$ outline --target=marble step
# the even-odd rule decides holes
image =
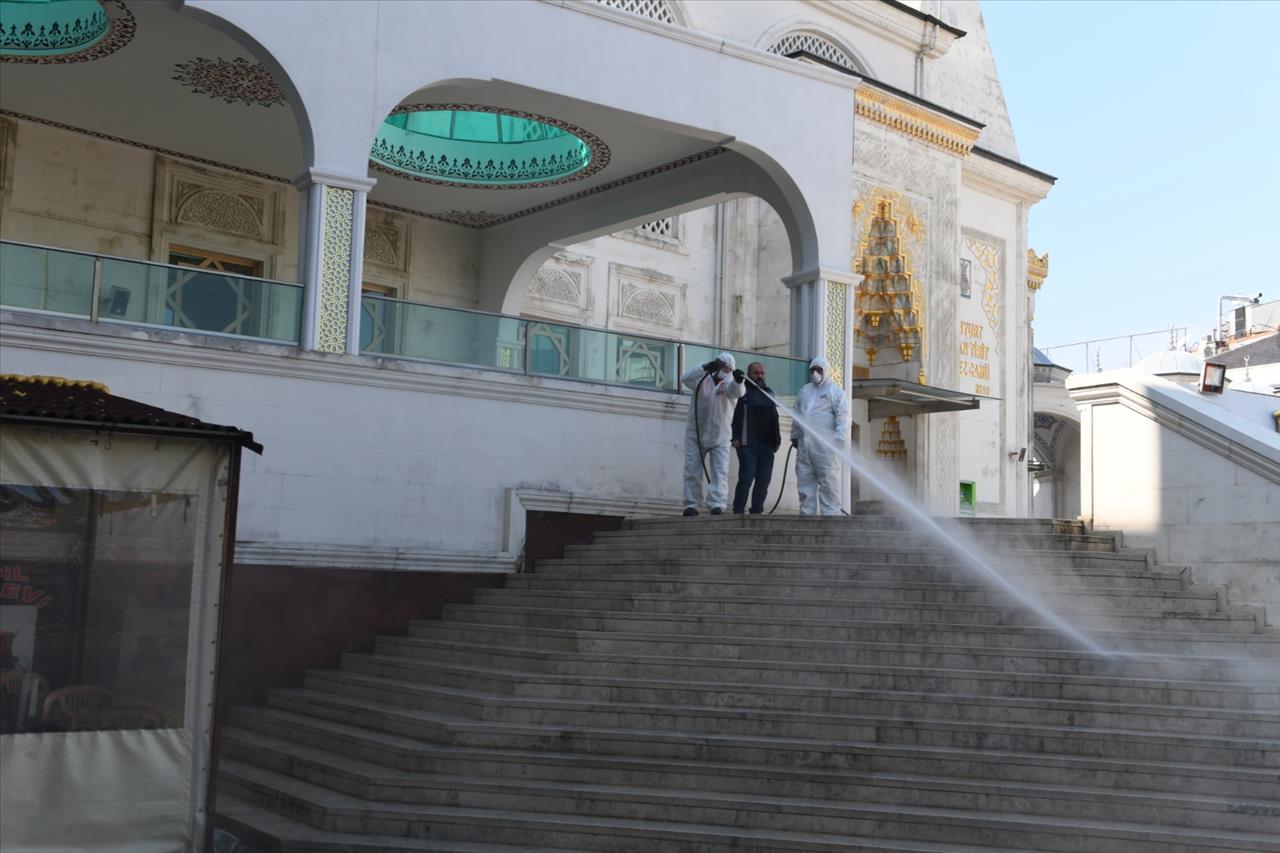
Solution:
[[[510,790],[502,804],[502,785],[473,783],[470,791],[460,791],[457,804],[444,804],[367,800],[295,777],[231,760],[221,768],[218,782],[235,796],[260,803],[316,827],[332,831],[506,842],[518,841],[608,851],[638,850],[649,844],[672,850],[671,842],[697,850],[751,849],[764,840],[771,849],[784,842],[801,851],[805,841],[844,845],[888,839],[910,843],[986,845],[986,849],[1090,850],[1099,853],[1203,853],[1210,851],[1265,851],[1271,840],[1263,834],[1182,828],[1173,830],[1142,824],[1111,824],[1067,818],[1023,818],[991,812],[963,812],[915,806],[882,807],[814,802],[802,804],[749,797],[736,808],[732,802],[690,792],[678,801],[638,789],[609,792],[579,786],[573,814],[532,810],[539,789]],[[468,806],[475,799],[492,806]],[[486,787],[490,796],[479,796],[477,790]],[[671,819],[688,815],[692,820]]]
[[[1270,770],[1170,762],[1149,762],[1073,756],[867,744],[844,753],[829,766],[772,764],[765,773],[760,765],[701,757],[685,758],[644,753],[617,754],[570,751],[551,742],[538,742],[534,748],[466,746],[447,739],[425,740],[413,733],[397,732],[276,708],[237,708],[230,719],[233,728],[340,753],[349,757],[413,772],[459,772],[462,767],[474,774],[647,785],[737,792],[811,795],[816,789],[838,799],[853,796],[847,788],[877,787],[884,778],[900,780],[888,784],[906,786],[907,797],[920,779],[951,787],[969,785],[1083,791],[1103,789],[1122,797],[1151,793],[1234,803],[1234,812],[1269,816],[1266,804],[1280,802],[1280,776]]]
[[[536,572],[509,576],[509,583],[535,578],[563,580],[628,578],[632,577],[781,582],[817,585],[830,582],[877,585],[934,585],[992,589],[992,581],[963,566],[858,563],[854,565],[830,564],[823,566],[794,561],[782,562],[751,560],[729,562],[686,559],[654,561],[625,558],[580,557],[538,560]],[[1145,563],[1135,563],[1134,567],[1047,567],[1019,568],[1004,575],[1035,589],[1053,589],[1069,586],[1093,589],[1123,588],[1180,591],[1191,586],[1183,572],[1163,570],[1158,572],[1147,569]]]
[[[540,573],[510,576],[505,585],[505,590],[554,591],[621,594],[642,593],[684,596],[690,598],[776,598],[778,583],[773,579],[752,579],[728,577],[709,578],[651,575],[556,577]],[[978,583],[935,584],[886,581],[820,581],[797,579],[786,582],[788,600],[816,599],[820,601],[961,604],[980,606],[1018,606],[1017,600],[1009,592]],[[1216,610],[1221,600],[1215,589],[1149,588],[1140,586],[1141,579],[1134,579],[1130,585],[1095,588],[1071,587],[1033,591],[1050,606],[1070,605],[1079,609],[1103,607],[1138,610]]]
[[[741,620],[773,619],[897,622],[918,626],[947,625],[1033,627],[1045,624],[1043,616],[1013,604],[993,605],[794,599],[783,596],[698,598],[661,594],[482,589],[475,591],[474,605],[450,605],[445,608],[446,618],[466,618],[461,614],[468,609],[489,613],[499,608],[514,616],[522,612],[545,612],[572,618],[569,614],[582,613],[593,619],[640,615],[655,619],[684,617],[725,616]],[[1155,609],[1059,610],[1059,615],[1079,630],[1114,627],[1154,631],[1200,630],[1220,633],[1253,634],[1259,628],[1258,613],[1242,608],[1217,609],[1216,599],[1182,601],[1179,609]]]
[[[1159,730],[1110,726],[1087,727],[1029,716],[1027,722],[999,720],[999,702],[985,706],[996,713],[980,714],[982,706],[921,702],[905,707],[891,707],[884,713],[853,714],[676,704],[506,697],[478,692],[410,684],[363,675],[326,671],[307,673],[303,691],[271,691],[270,704],[280,695],[331,706],[344,700],[502,725],[571,728],[579,726],[607,731],[673,732],[685,734],[882,743],[1088,755],[1158,761],[1185,760],[1203,763],[1280,768],[1280,740],[1270,738],[1260,722],[1261,735],[1165,732]],[[956,718],[960,711],[973,711],[977,719]]]
[[[672,641],[664,635],[587,634],[553,629],[496,631],[485,641],[439,638],[434,635],[467,636],[467,632],[444,629],[432,631],[428,622],[423,636],[380,636],[375,642],[375,653],[479,666],[508,666],[531,672],[578,672],[636,677],[664,675],[712,680],[763,679],[774,683],[856,687],[899,687],[898,678],[930,678],[937,674],[974,692],[997,693],[1007,687],[1015,695],[1052,695],[1072,698],[1096,684],[1119,689],[1114,695],[1140,701],[1168,700],[1178,704],[1197,704],[1211,692],[1260,701],[1280,693],[1280,660],[1267,681],[1252,671],[1232,676],[1230,659],[1159,656],[1116,656],[1109,658],[1079,652],[869,643],[853,644],[819,641],[780,643],[745,640],[733,644],[717,638],[690,638],[675,656]]]
[[[733,616],[618,613],[597,614],[591,611],[538,608],[462,606],[445,605],[445,621],[435,623],[411,622],[410,635],[420,635],[466,631],[560,629],[586,634],[661,634],[671,638],[698,635],[732,642],[748,639],[788,642],[795,640],[924,644],[1075,651],[1081,650],[1055,629],[1033,626],[969,625],[942,623],[921,625],[904,622],[839,619],[742,619]],[[1124,653],[1155,653],[1266,660],[1276,660],[1280,652],[1280,633],[1270,628],[1251,633],[1217,633],[1198,631],[1093,629],[1088,635],[1106,649]]]
[[[486,689],[538,696],[570,678],[573,684],[595,687],[616,684],[697,684],[736,690],[772,690],[779,696],[812,695],[812,691],[926,691],[932,695],[958,694],[1006,699],[1134,703],[1231,710],[1280,710],[1280,687],[1149,678],[1049,675],[976,670],[891,666],[796,664],[718,659],[669,659],[545,652],[529,649],[491,647],[485,655],[410,638],[381,637],[377,642],[376,655],[349,653],[341,657],[341,669],[446,686],[468,685],[473,674],[493,674]]]
[[[1161,825],[1248,832],[1266,832],[1280,813],[1280,805],[1254,800],[1176,794],[1134,793],[1085,787],[973,781],[953,778],[860,773],[792,774],[768,785],[750,784],[751,776],[760,777],[759,768],[734,765],[717,766],[715,776],[697,765],[666,766],[580,761],[571,755],[543,762],[538,755],[487,753],[449,762],[429,749],[417,751],[420,766],[411,770],[360,757],[357,750],[332,750],[327,742],[286,734],[279,737],[253,730],[233,728],[224,733],[224,756],[367,799],[457,804],[454,794],[478,782],[501,785],[498,803],[472,799],[467,805],[510,805],[542,811],[572,809],[575,797],[565,786],[586,786],[605,794],[622,794],[632,804],[637,790],[654,802],[679,804],[692,794],[724,808],[747,797],[769,798],[763,819],[771,822],[779,811],[802,812],[804,803],[867,804],[973,810],[1118,822],[1158,821]],[[522,794],[542,786],[537,806],[515,803]],[[516,764],[531,761],[534,773]]]

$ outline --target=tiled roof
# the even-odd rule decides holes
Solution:
[[[252,433],[230,426],[211,424],[192,417],[111,394],[106,386],[96,382],[64,379],[59,377],[2,374],[0,378],[0,420],[57,420],[80,424],[140,428],[160,432],[173,431],[208,433],[210,438],[228,438],[259,453],[263,447],[254,441]]]
[[[1206,360],[1211,363],[1223,365],[1230,368],[1246,367],[1245,357],[1249,358],[1247,365],[1251,367],[1257,367],[1280,362],[1280,334],[1273,334],[1267,337],[1212,356]]]

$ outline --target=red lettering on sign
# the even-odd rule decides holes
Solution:
[[[0,598],[11,599],[19,599],[19,585],[11,582],[7,582],[0,585]]]

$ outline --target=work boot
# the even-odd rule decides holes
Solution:
[[[683,512],[683,516],[686,517],[696,516],[699,514],[697,509],[693,507],[686,507]]]
[[[710,515],[721,515],[723,512],[723,508],[718,507],[710,509]]]

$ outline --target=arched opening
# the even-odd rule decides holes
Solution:
[[[289,78],[256,41],[219,18],[170,5],[107,0],[104,33],[87,44],[62,51],[0,50],[5,83],[0,90],[0,150],[5,156],[3,204],[5,273],[21,276],[25,287],[17,305],[118,322],[295,343],[300,329],[299,250],[299,198],[291,183],[309,162],[312,144],[308,120]],[[67,4],[4,4],[51,13]],[[76,263],[69,252],[89,253],[93,259]]]
[[[603,328],[627,314],[643,314],[646,331],[672,338],[723,342],[784,352],[788,346],[788,300],[779,279],[817,264],[817,237],[804,199],[782,169],[762,152],[734,141],[731,147],[709,143],[710,133],[506,83],[450,79],[416,91],[393,108],[371,142],[371,169],[379,183],[369,192],[360,341],[364,350],[387,353],[397,347],[395,310],[392,301],[513,316],[527,314],[526,289],[535,286],[532,299],[549,312],[546,318]],[[726,300],[724,264],[712,244],[724,245],[725,205],[743,205],[752,202],[751,228],[767,234],[763,292],[773,329],[762,337],[744,326],[754,309],[711,311],[710,302]],[[621,254],[601,253],[599,283],[573,265],[554,272],[554,264],[538,277],[547,260],[571,245],[607,239]],[[680,260],[674,268],[647,280],[669,282],[620,294],[627,264],[650,270],[665,264],[645,261],[643,257]],[[494,363],[510,359],[498,319],[494,320]],[[699,245],[694,253],[686,241],[696,220]],[[751,245],[764,245],[754,233]]]
[[[1034,416],[1033,440],[1030,469],[1033,477],[1033,516],[1041,518],[1075,519],[1080,513],[1081,466],[1080,459],[1080,429],[1079,422],[1057,413],[1036,412]]]

